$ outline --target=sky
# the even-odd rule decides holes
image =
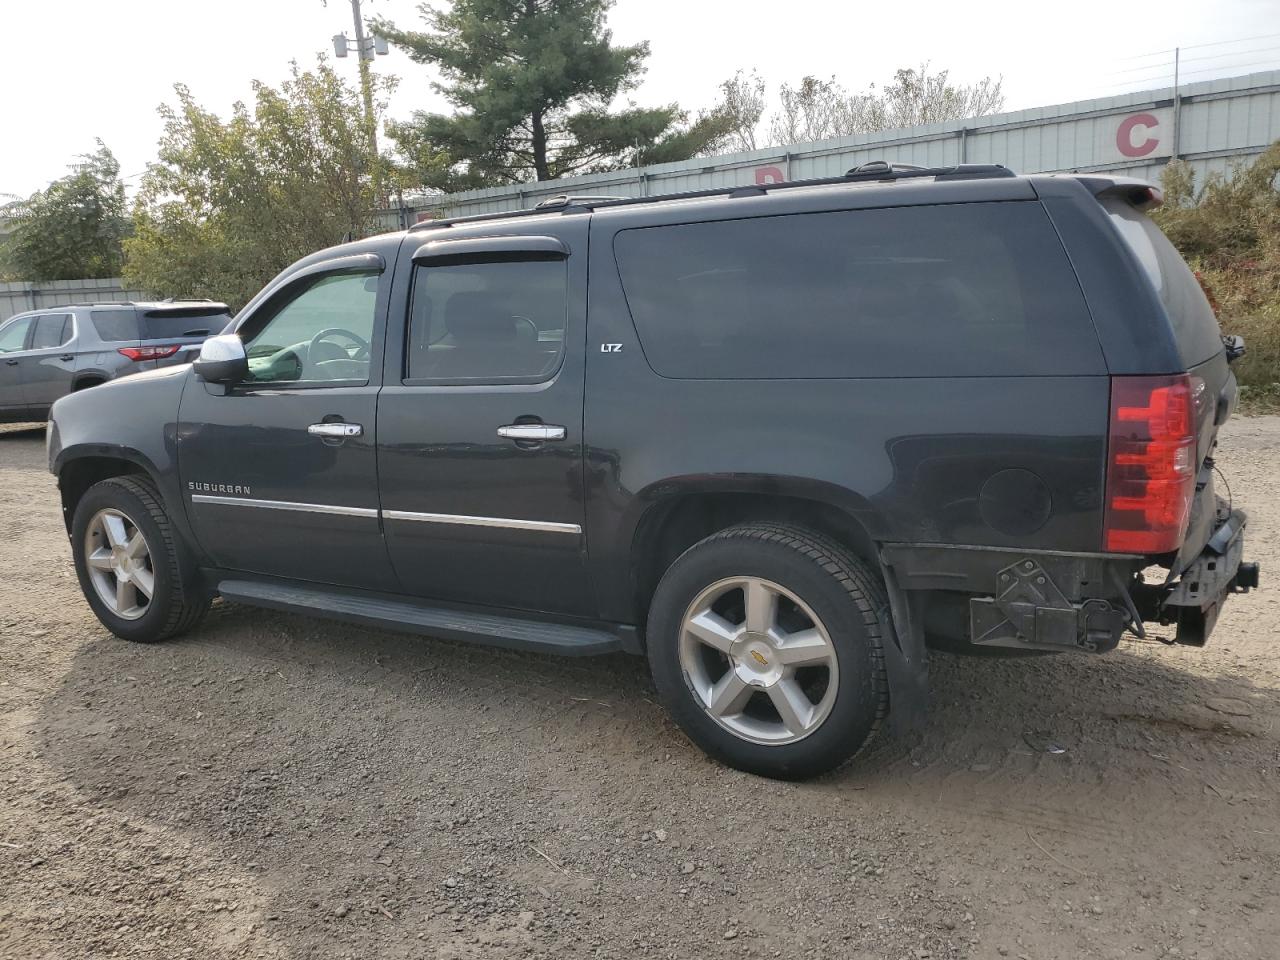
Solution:
[[[1186,82],[1280,67],[1280,0],[1163,0],[1144,15],[1140,8],[1092,6],[1075,13],[1061,3],[1023,2],[1004,7],[931,0],[881,4],[823,0],[617,0],[608,22],[618,43],[650,42],[651,54],[642,83],[624,98],[645,106],[675,102],[694,110],[715,103],[719,83],[739,69],[758,70],[770,87],[809,75],[835,78],[852,91],[883,84],[897,68],[928,62],[961,83],[1001,75],[1009,111],[1169,85],[1175,46],[1181,48]],[[101,138],[116,155],[131,189],[153,157],[162,126],[155,108],[173,100],[173,83],[185,83],[203,106],[225,115],[236,100],[250,100],[252,79],[275,85],[287,76],[291,59],[309,67],[321,51],[332,55],[332,34],[353,33],[350,0],[44,0],[40,3],[0,1],[0,125],[0,203],[9,195],[26,196],[66,172],[66,166]],[[374,69],[401,78],[389,113],[404,118],[417,109],[448,110],[448,105],[431,88],[432,72],[393,49]],[[417,0],[363,0],[365,18],[383,16],[404,28],[421,24]],[[355,82],[355,56],[334,63]]]

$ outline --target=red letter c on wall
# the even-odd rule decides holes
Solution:
[[[1159,121],[1157,117],[1149,113],[1140,113],[1125,118],[1117,128],[1116,145],[1121,154],[1127,157],[1143,157],[1153,152],[1159,144],[1159,139],[1149,136],[1140,143],[1134,143],[1134,129],[1140,127],[1152,129],[1158,126]]]
[[[755,169],[755,183],[758,185],[763,185],[771,183],[781,183],[785,181],[785,176],[782,170],[776,166],[766,166]]]

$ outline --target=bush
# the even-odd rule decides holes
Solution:
[[[1280,169],[1280,142],[1275,143],[1252,164],[1235,169],[1230,176],[1210,174],[1198,189],[1189,166],[1180,160],[1169,163],[1162,177],[1166,201],[1152,216],[1196,271],[1214,306],[1224,333],[1243,335],[1248,353],[1234,368],[1242,388],[1242,405],[1247,412],[1280,411],[1280,192],[1276,182]]]

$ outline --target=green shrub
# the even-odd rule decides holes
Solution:
[[[1166,203],[1152,215],[1195,270],[1215,307],[1223,332],[1244,336],[1248,354],[1234,367],[1242,388],[1242,407],[1247,412],[1280,411],[1280,190],[1276,187],[1280,168],[1280,142],[1275,143],[1250,165],[1236,168],[1229,176],[1210,174],[1198,188],[1189,166],[1177,160],[1168,165],[1162,177]]]

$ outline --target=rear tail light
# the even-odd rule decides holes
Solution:
[[[153,360],[165,358],[172,356],[178,352],[180,345],[171,345],[167,346],[152,346],[119,348],[118,352],[133,361]]]
[[[1184,534],[1194,493],[1197,470],[1194,401],[1191,377],[1185,375],[1112,378],[1104,540],[1106,551],[1142,554],[1161,554],[1177,549]]]

